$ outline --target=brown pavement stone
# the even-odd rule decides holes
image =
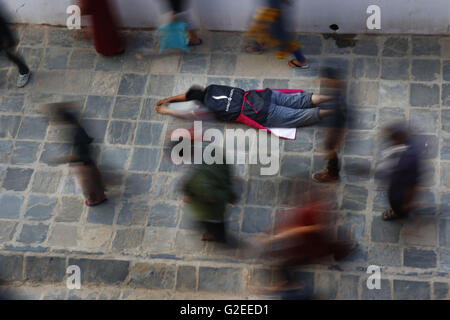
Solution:
[[[424,217],[416,216],[410,218],[404,225],[401,231],[400,236],[400,243],[405,245],[428,246],[435,246],[437,239],[437,223],[435,217]]]

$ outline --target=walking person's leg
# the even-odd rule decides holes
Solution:
[[[169,3],[172,9],[174,19],[177,20],[182,21],[186,23],[186,28],[189,38],[189,46],[194,46],[201,45],[203,42],[198,36],[196,28],[194,23],[192,20],[191,15],[189,11],[186,7],[185,0],[170,0]]]
[[[325,142],[325,149],[327,153],[325,157],[328,162],[327,166],[325,169],[313,174],[312,178],[316,182],[320,182],[324,183],[329,182],[336,182],[339,178],[339,168],[338,151],[345,137],[347,121],[346,112],[345,95],[344,97],[345,84],[339,80],[343,78],[335,68],[325,68],[321,70],[321,72],[323,78],[321,82],[325,86],[326,92],[334,95],[332,108],[333,112],[333,117],[327,126]]]
[[[388,197],[389,203],[391,208],[384,211],[382,216],[384,220],[390,220],[403,218],[407,217],[412,208],[412,204],[414,199],[415,191],[415,186],[402,187],[391,183],[388,190]]]
[[[100,172],[97,166],[93,163],[88,166],[88,167],[91,178],[92,190],[92,204],[95,205],[100,203],[106,200],[106,197],[104,191],[105,191],[102,177]]]
[[[211,241],[222,242],[226,242],[226,239],[225,226],[224,222],[211,222],[207,221],[209,222],[202,222],[203,227],[205,231],[205,232],[202,237],[202,241]]]
[[[76,174],[81,188],[84,195],[86,199],[86,205],[91,206],[97,205],[105,201],[106,197],[104,193],[104,189],[100,172],[99,171],[95,164],[87,165],[78,165],[76,169]]]
[[[322,183],[335,182],[339,180],[339,170],[340,172],[338,154],[337,152],[341,143],[342,143],[345,133],[345,128],[333,127],[328,129],[325,141],[325,149],[327,152],[325,158],[327,161],[327,167],[319,172],[313,174],[312,178],[316,182]]]
[[[292,68],[298,68],[305,69],[309,69],[310,67],[300,48],[297,48],[293,53],[295,57],[295,59],[290,60],[288,63],[288,65]]]
[[[6,50],[5,53],[9,60],[15,64],[18,68],[19,74],[22,75],[28,74],[30,71],[28,67],[20,56],[16,54],[11,50]]]
[[[298,42],[292,39],[286,30],[286,22],[284,14],[284,9],[281,4],[280,0],[269,0],[269,6],[274,9],[278,11],[278,16],[276,22],[271,25],[271,31],[275,38],[279,40],[280,44],[280,50],[278,54],[278,58],[283,58],[288,53],[292,53],[295,57],[295,59],[289,61],[288,63],[290,67],[295,68],[308,69],[309,65],[300,48],[298,47],[300,46]]]
[[[12,52],[12,50],[6,50],[5,52],[8,59],[12,62],[18,67],[19,75],[17,82],[17,87],[21,88],[25,86],[28,83],[31,73],[28,67],[20,56]]]
[[[17,87],[22,88],[28,83],[30,75],[30,71],[23,59],[16,53],[14,53],[13,49],[17,43],[14,39],[13,35],[9,28],[4,19],[0,15],[0,52],[3,48],[8,59],[18,67],[19,72],[19,76],[17,82]]]

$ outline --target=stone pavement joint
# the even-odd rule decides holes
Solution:
[[[450,74],[449,36],[357,36],[355,48],[337,48],[332,40],[317,34],[298,34],[311,66],[309,70],[290,69],[286,60],[275,59],[274,51],[252,56],[243,51],[244,34],[228,32],[200,32],[205,43],[186,53],[157,54],[155,31],[123,30],[132,43],[124,55],[110,58],[100,57],[86,40],[75,38],[73,33],[57,27],[14,25],[20,40],[19,49],[34,73],[30,82],[23,90],[15,87],[17,72],[4,57],[0,60],[0,294],[28,299],[152,299],[259,298],[261,286],[275,283],[274,269],[244,257],[241,251],[225,249],[216,243],[205,243],[185,212],[178,188],[185,171],[172,164],[165,144],[167,132],[189,123],[156,114],[153,108],[156,100],[184,92],[193,84],[204,85],[216,83],[251,89],[268,87],[293,88],[319,92],[317,83],[320,67],[330,63],[338,65],[349,80],[347,95],[352,126],[341,151],[342,175],[334,201],[338,212],[335,232],[339,238],[350,237],[360,243],[359,250],[340,263],[308,266],[295,274],[305,292],[326,299],[449,299],[450,245]],[[241,200],[228,211],[228,225],[235,235],[253,243],[275,223],[277,214],[293,205],[293,190],[311,190],[310,175],[324,166],[323,131],[319,126],[298,129],[297,141],[281,141],[280,170],[275,176],[260,176],[260,165],[239,165],[235,174],[244,180]],[[418,138],[428,142],[427,159],[427,177],[420,189],[417,211],[405,222],[383,222],[380,213],[387,207],[386,190],[375,183],[373,169],[382,144],[377,132],[394,119],[407,121],[415,126]],[[55,166],[48,161],[55,155],[70,154],[71,150],[63,128],[54,127],[37,110],[39,104],[69,100],[78,102],[82,122],[93,137],[96,160],[107,178],[109,201],[100,207],[86,208],[79,189],[67,166]],[[80,266],[82,273],[82,290],[66,289],[66,268],[74,264]],[[369,290],[366,285],[368,265],[382,266],[381,290]],[[221,129],[234,128],[236,124],[217,124]],[[354,166],[365,168],[362,175],[353,171]]]

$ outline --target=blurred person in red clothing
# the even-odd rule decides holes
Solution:
[[[81,11],[82,15],[86,15],[91,16],[92,30],[92,35],[96,51],[100,54],[106,56],[111,56],[123,53],[124,51],[124,45],[119,33],[118,25],[116,16],[115,16],[113,8],[109,0],[81,0],[80,3]]]
[[[317,263],[326,258],[332,256],[336,262],[342,259],[355,249],[356,245],[353,241],[337,240],[332,234],[332,214],[324,196],[313,195],[306,205],[289,210],[284,213],[285,217],[279,217],[279,221],[274,229],[274,234],[264,241],[268,248],[265,254],[265,257],[275,261],[280,275],[280,284],[269,290],[281,292],[281,297],[287,299],[305,297],[298,294],[300,288],[292,274],[291,270],[308,264]]]

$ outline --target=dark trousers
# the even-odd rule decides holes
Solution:
[[[406,192],[405,188],[402,188],[397,185],[390,185],[388,192],[388,197],[389,203],[393,211],[394,211],[396,215],[404,217],[409,213],[404,210],[406,202],[406,195],[405,197]]]
[[[339,174],[339,163],[337,153],[335,152],[333,156],[328,160],[327,169],[329,174],[334,176],[338,176]]]
[[[4,18],[0,14],[0,51],[4,51],[8,59],[15,64],[18,68],[21,75],[28,74],[29,70],[25,63],[23,59],[12,50],[15,44],[15,41],[13,35],[8,26]]]
[[[202,222],[202,226],[204,227],[205,231],[209,233],[213,236],[216,241],[221,242],[226,242],[225,222],[216,222],[218,223],[212,222]]]
[[[286,27],[284,18],[284,14],[282,6],[282,1],[278,0],[269,0],[268,5],[272,8],[280,10],[280,15],[275,23],[272,23],[271,30],[275,37],[282,43],[281,48],[285,45],[291,40],[289,35],[286,30]],[[293,53],[297,61],[301,62],[307,61],[303,54],[300,48],[293,52]]]
[[[29,69],[25,63],[25,61],[19,55],[15,53],[10,49],[5,49],[7,50],[4,50],[6,55],[9,60],[17,66],[20,74],[23,75],[29,73]]]

